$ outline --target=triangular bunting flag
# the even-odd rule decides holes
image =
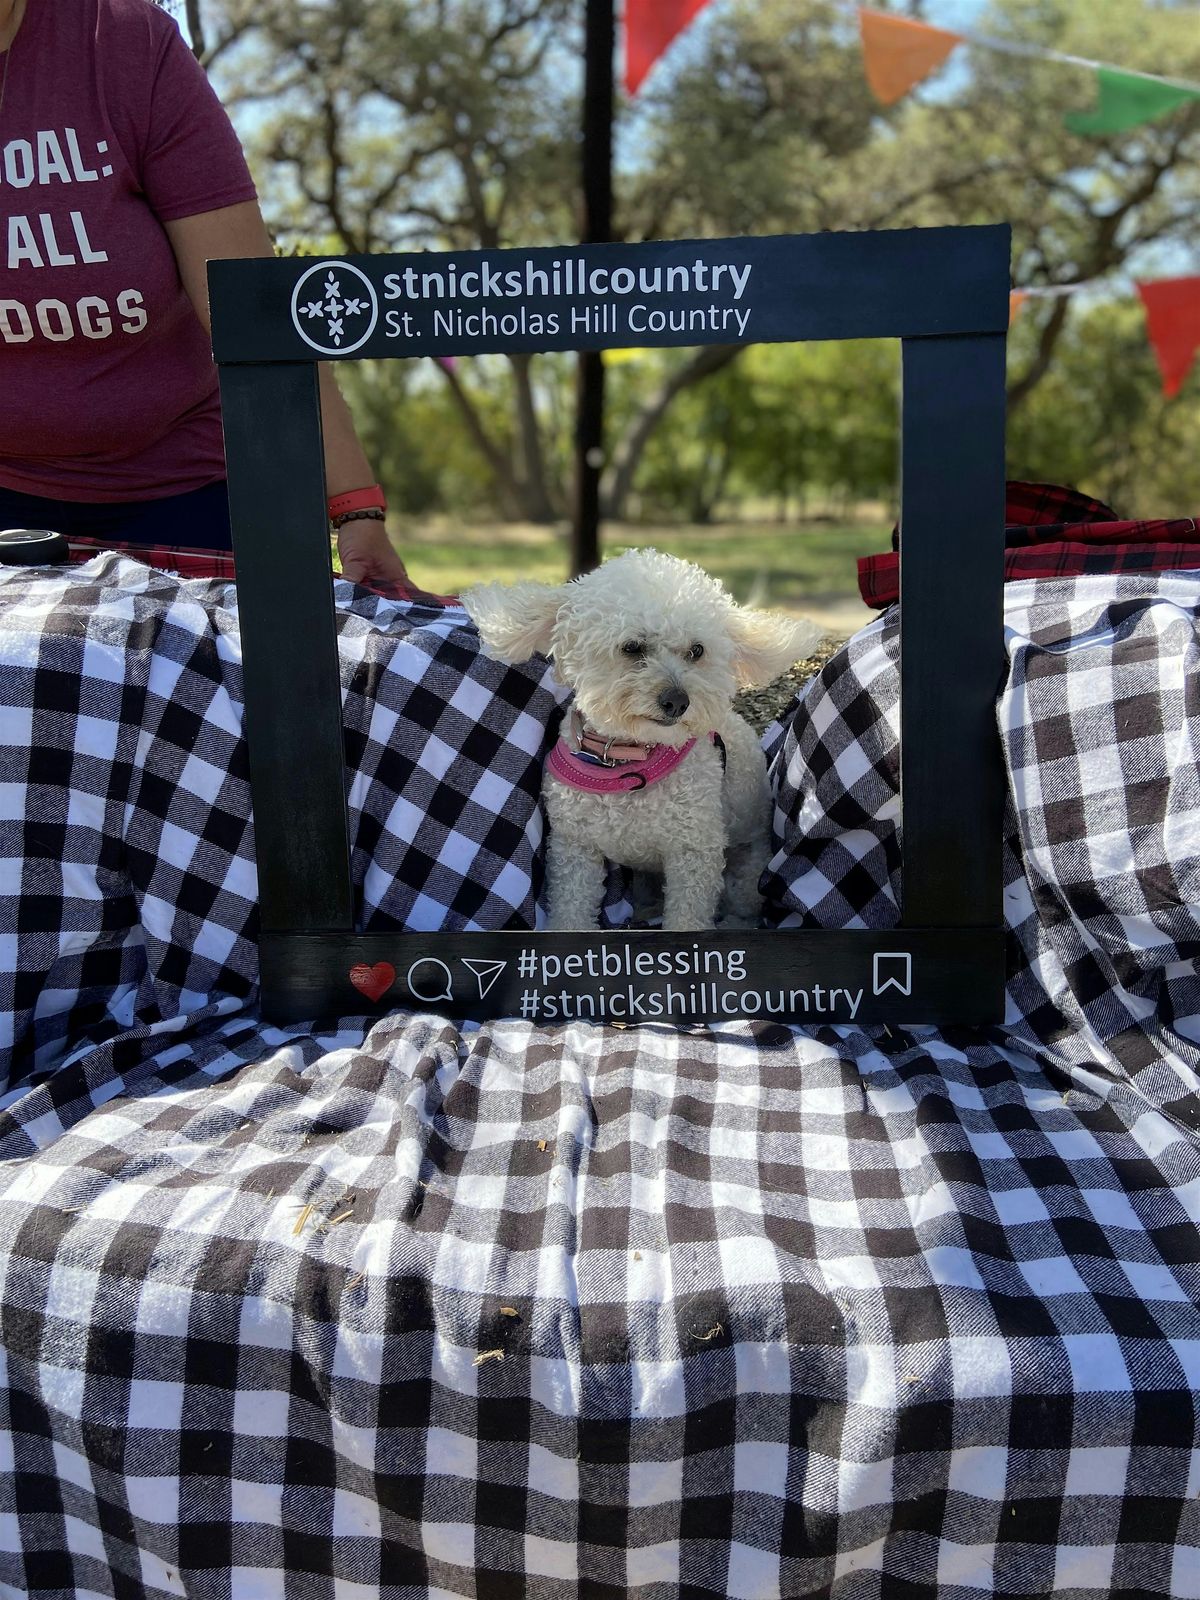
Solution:
[[[1171,398],[1178,393],[1187,375],[1200,344],[1200,275],[1137,284],[1146,311],[1149,336],[1162,374],[1164,396]]]
[[[1010,292],[1009,302],[1009,321],[1010,327],[1028,296],[1027,292],[1015,290]]]
[[[902,17],[860,8],[858,14],[863,47],[865,72],[872,91],[883,105],[893,104],[944,62],[956,45],[962,42],[961,35]]]
[[[1163,115],[1186,102],[1200,99],[1200,92],[1164,83],[1155,79],[1102,66],[1097,69],[1098,98],[1096,107],[1089,111],[1066,114],[1064,121],[1069,131],[1085,135],[1102,135],[1122,132]]]
[[[634,95],[660,56],[674,39],[703,7],[707,0],[625,0],[625,84],[628,94]]]

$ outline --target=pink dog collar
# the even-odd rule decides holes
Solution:
[[[560,738],[547,757],[547,770],[555,779],[575,788],[597,793],[615,793],[639,790],[661,779],[678,766],[696,744],[694,737],[681,747],[661,745],[651,746],[646,760],[623,761],[615,767],[603,767],[583,759],[572,749],[564,738]]]
[[[574,750],[583,756],[593,756],[603,765],[607,767],[638,761],[647,761],[658,746],[650,744],[618,743],[615,737],[608,738],[587,729],[577,707],[573,707],[571,715],[571,734]]]

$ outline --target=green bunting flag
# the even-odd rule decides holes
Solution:
[[[1084,135],[1102,135],[1122,132],[1154,119],[1189,101],[1200,100],[1200,91],[1164,82],[1158,79],[1102,66],[1097,68],[1098,102],[1092,111],[1067,114],[1064,119],[1066,126],[1073,132]]]

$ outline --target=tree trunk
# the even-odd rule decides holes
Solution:
[[[520,491],[526,520],[544,523],[555,521],[555,512],[547,486],[543,451],[530,378],[531,355],[515,354],[509,357],[512,366],[518,427],[523,469]]]
[[[606,476],[602,504],[604,517],[619,521],[624,515],[626,502],[642,457],[652,435],[678,394],[730,364],[746,346],[734,344],[704,346],[683,366],[667,378],[633,422],[614,452],[610,473]]]
[[[713,515],[725,491],[732,465],[732,453],[728,439],[721,441],[709,457],[703,470],[694,478],[692,486],[692,522],[706,527],[712,520]]]
[[[1049,370],[1055,349],[1066,324],[1069,307],[1069,296],[1064,295],[1055,299],[1050,316],[1041,330],[1037,352],[1025,372],[1008,385],[1007,396],[1007,410],[1010,415],[1025,401]]]
[[[193,53],[198,61],[204,57],[207,47],[199,0],[186,0],[186,15]]]
[[[586,0],[584,11],[584,84],[581,135],[581,244],[604,244],[612,238],[613,183],[612,164],[614,102],[614,58],[616,31],[614,0]],[[602,513],[600,486],[604,455],[605,372],[600,351],[580,351],[576,363],[576,410],[574,436],[574,475],[571,544],[571,574],[576,577],[599,564],[599,526]]]
[[[522,490],[504,454],[498,450],[487,434],[471,400],[451,367],[439,361],[439,367],[450,387],[452,395],[465,422],[469,435],[486,460],[491,471],[499,499],[505,516],[511,519],[521,518],[525,513]]]

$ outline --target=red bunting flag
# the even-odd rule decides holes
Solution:
[[[866,76],[876,98],[885,106],[895,103],[945,61],[955,46],[964,41],[962,35],[890,14],[860,8],[858,13]]]
[[[1187,375],[1200,344],[1200,275],[1141,283],[1136,285],[1146,310],[1148,331],[1162,375],[1164,396],[1171,399],[1178,393]]]
[[[625,84],[628,94],[634,95],[662,53],[703,7],[708,0],[625,0]]]

